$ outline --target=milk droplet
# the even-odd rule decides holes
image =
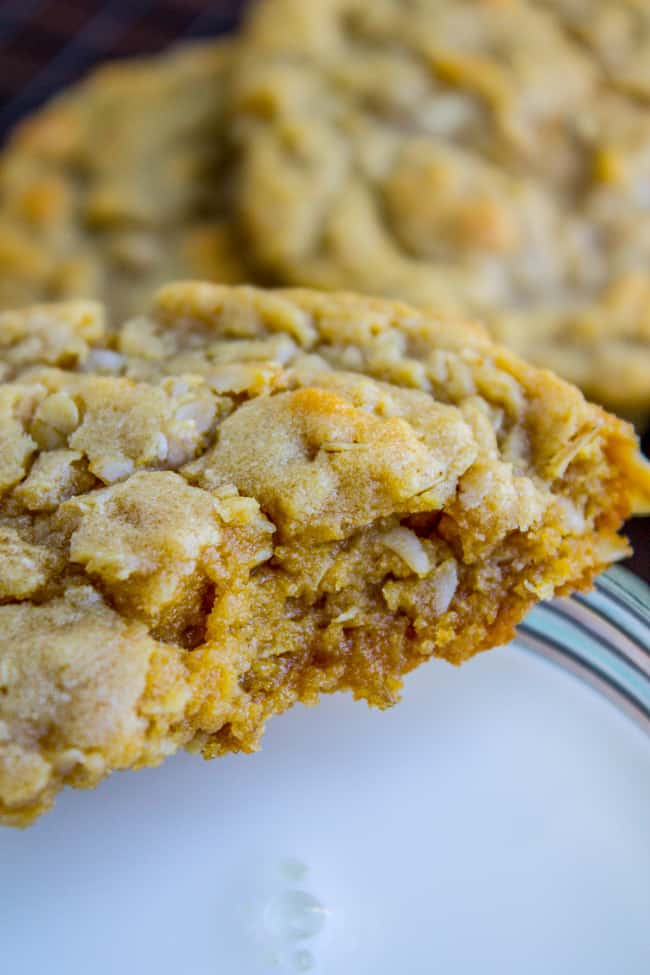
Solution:
[[[287,879],[295,882],[304,880],[308,873],[308,868],[306,864],[297,858],[287,857],[281,863],[281,871]]]
[[[266,906],[264,913],[264,921],[267,929],[273,936],[288,940],[298,941],[313,937],[320,932],[324,924],[325,914],[322,904],[312,895],[302,890],[290,890],[274,896]]]
[[[295,952],[292,958],[293,965],[296,971],[303,972],[313,969],[315,964],[315,959],[311,952],[305,949],[298,950],[300,951]]]

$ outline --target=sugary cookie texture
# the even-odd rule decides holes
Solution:
[[[650,174],[650,4],[641,0],[259,0],[246,27],[244,51],[235,64],[231,114],[238,154],[236,207],[259,271],[277,283],[349,289],[407,300],[438,312],[484,317],[494,336],[537,365],[548,367],[581,386],[586,395],[630,416],[650,415],[650,210],[647,205]]]
[[[24,826],[49,807],[62,785],[92,786],[114,769],[155,764],[183,745],[209,756],[257,747],[266,719],[299,701],[313,704],[321,693],[344,689],[382,708],[397,700],[403,675],[431,656],[457,663],[508,638],[534,601],[588,585],[594,574],[628,550],[617,532],[626,515],[648,503],[650,480],[629,426],[586,402],[580,392],[551,375],[528,366],[472,326],[446,324],[404,305],[352,296],[301,291],[278,292],[189,283],[161,290],[152,310],[109,330],[101,306],[87,301],[45,305],[0,315],[0,677],[0,818]]]

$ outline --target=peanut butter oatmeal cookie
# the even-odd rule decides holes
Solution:
[[[344,295],[177,283],[160,292],[152,311],[107,331],[102,306],[84,301],[0,314],[0,346],[5,372],[0,394],[0,819],[23,826],[47,809],[63,785],[90,787],[115,769],[156,764],[183,745],[209,756],[256,749],[267,718],[299,701],[311,704],[324,692],[347,690],[381,708],[396,702],[404,674],[432,656],[456,663],[512,637],[514,626],[537,600],[588,586],[594,574],[628,551],[618,531],[625,516],[649,504],[650,478],[629,425],[586,402],[579,390],[522,362],[473,326],[444,323],[406,305]]]
[[[595,54],[614,85],[631,94],[646,99],[650,96],[650,6],[646,0],[543,0],[543,3],[558,14],[575,37],[589,47]]]
[[[278,283],[350,289],[404,299],[440,313],[484,317],[494,335],[523,356],[572,380],[590,397],[639,419],[650,410],[650,107],[634,94],[648,94],[649,4],[627,0],[389,0],[259,0],[246,27],[245,52],[237,62],[231,112],[239,156],[237,212],[259,270]]]
[[[233,282],[246,279],[225,216],[222,123],[224,88],[232,48],[219,43],[192,46],[158,57],[117,63],[98,70],[19,127],[0,159],[0,308],[72,297],[97,298],[106,303],[117,321],[142,309],[160,285],[181,276]]]

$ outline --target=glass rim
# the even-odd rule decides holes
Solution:
[[[548,659],[568,670],[599,691],[650,735],[650,587],[640,578],[622,567],[614,566],[597,578],[592,591],[555,599],[535,607],[518,627],[515,643]]]

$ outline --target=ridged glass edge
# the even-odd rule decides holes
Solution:
[[[570,670],[603,693],[650,734],[650,588],[639,578],[621,567],[614,567],[599,577],[592,592],[554,600],[541,604],[531,611],[519,627],[516,643],[534,651]]]

